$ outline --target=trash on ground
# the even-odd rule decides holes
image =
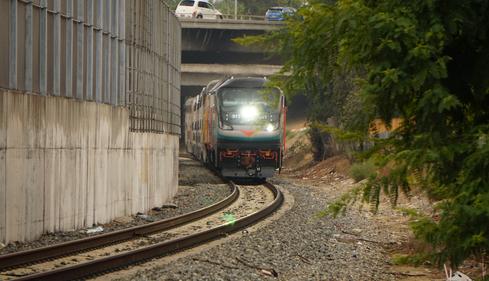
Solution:
[[[97,227],[89,229],[86,230],[87,235],[88,234],[90,234],[97,233],[105,231],[104,230],[102,226],[97,226]]]
[[[446,264],[444,264],[444,269],[446,277],[446,281],[472,281],[472,279],[468,277],[468,276],[461,272],[457,271],[453,273],[451,268],[447,268]]]
[[[137,216],[137,217],[149,222],[153,222],[155,221],[154,217],[148,215],[142,214],[138,215]]]
[[[278,277],[278,273],[273,269],[268,270],[266,269],[261,269],[261,273],[268,276]]]
[[[161,209],[162,208],[170,208],[174,209],[179,207],[175,204],[173,203],[169,203],[162,205]]]
[[[471,281],[473,280],[466,275],[458,271],[455,271],[452,276],[447,279],[447,281]]]

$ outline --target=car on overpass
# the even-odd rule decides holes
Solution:
[[[265,19],[269,21],[282,21],[286,19],[286,17],[294,15],[296,13],[296,9],[295,8],[287,7],[272,7],[267,10],[267,11],[265,15]]]
[[[222,19],[223,17],[222,13],[217,10],[212,4],[207,1],[199,0],[193,1],[195,0],[182,0],[178,5],[174,13],[179,17],[185,18],[208,19]]]

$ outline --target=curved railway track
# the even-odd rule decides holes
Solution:
[[[58,280],[79,279],[137,263],[200,244],[206,241],[224,236],[239,229],[256,222],[275,211],[283,203],[283,195],[276,187],[269,183],[261,184],[267,188],[268,196],[262,194],[258,200],[259,204],[253,207],[247,206],[246,202],[252,197],[253,187],[249,186],[241,190],[233,182],[229,182],[232,191],[231,195],[214,205],[180,216],[144,225],[42,248],[0,256],[0,276],[8,277],[17,280]],[[219,213],[230,214],[241,208],[249,211],[236,218],[227,219],[219,224]],[[51,265],[46,266],[39,272],[21,272],[24,266],[36,266],[44,262]],[[80,255],[87,257],[86,253],[100,251],[106,251],[90,261],[78,262]],[[66,257],[70,259],[73,255],[74,264],[64,263],[64,267],[53,266],[53,261]],[[119,253],[121,247],[124,251]],[[199,222],[203,226],[198,226]]]

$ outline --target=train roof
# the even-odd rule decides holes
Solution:
[[[212,81],[208,84],[207,93],[214,91],[220,88],[261,88],[265,87],[265,83],[267,82],[267,79],[262,77],[228,77],[218,81]]]
[[[207,89],[205,90],[209,90],[213,88],[215,88],[213,87],[221,81],[219,80],[213,80],[211,81],[207,84],[205,88]]]
[[[239,77],[235,78],[230,78],[223,82],[219,87],[220,88],[224,88],[222,87],[229,88],[260,88],[265,87],[265,83],[267,82],[267,79],[262,77]]]

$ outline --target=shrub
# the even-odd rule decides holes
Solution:
[[[350,176],[356,181],[354,182],[358,182],[371,176],[375,175],[376,170],[376,166],[370,161],[364,161],[366,162],[356,163],[352,165],[350,171]]]

